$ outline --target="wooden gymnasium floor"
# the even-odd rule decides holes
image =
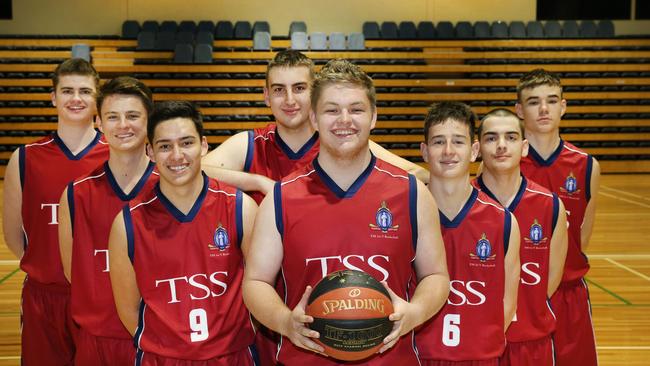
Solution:
[[[592,267],[587,277],[590,288],[600,365],[604,366],[615,365],[650,365],[650,191],[650,175],[604,175],[602,179],[601,191],[598,195],[597,217],[593,237],[588,250]],[[21,284],[25,275],[18,269],[18,264],[3,243],[0,247],[0,365],[19,365],[20,344],[19,325]]]

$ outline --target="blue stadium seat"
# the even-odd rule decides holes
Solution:
[[[380,39],[381,37],[378,23],[370,21],[371,22],[364,22],[362,28],[362,32],[364,36],[365,39]]]
[[[205,30],[200,30],[196,35],[196,43],[199,44],[207,44],[212,45],[214,40],[214,38],[213,31]]]
[[[174,63],[187,64],[191,64],[194,59],[194,50],[192,45],[187,43],[176,44],[174,51]]]
[[[562,36],[565,38],[578,38],[580,34],[579,31],[578,23],[574,20],[566,20],[563,25],[563,31]]]
[[[526,31],[528,39],[529,38],[544,38],[544,30],[542,25],[541,22],[537,21],[529,21],[527,24]]]
[[[399,38],[402,39],[416,39],[417,37],[417,30],[414,22],[410,21],[402,21],[399,25]]]
[[[332,32],[329,37],[329,49],[332,50],[344,50],[347,48],[346,45],[346,38],[344,34],[340,32]]]
[[[160,24],[159,31],[162,32],[172,32],[174,33],[178,31],[178,26],[176,22],[175,21],[167,20],[168,21],[164,21]]]
[[[171,31],[162,31],[157,33],[155,43],[155,49],[160,50],[169,51],[174,50],[176,44],[175,39],[176,33]]]
[[[140,27],[139,23],[135,20],[127,20],[123,22],[122,27],[122,38],[129,39],[136,39],[140,31]]]
[[[597,37],[597,34],[598,28],[596,24],[593,20],[585,20],[580,23],[579,29],[580,37],[585,38],[593,38]]]
[[[435,39],[436,37],[436,31],[434,26],[432,22],[430,21],[422,21],[418,23],[417,32],[417,34],[419,39]]]
[[[436,29],[437,37],[440,39],[451,39],[455,38],[455,33],[453,24],[449,21],[441,21],[436,25]]]
[[[290,23],[289,30],[289,38],[295,32],[302,32],[307,33],[307,26],[305,22],[303,21],[293,21]]]
[[[143,31],[138,34],[137,39],[137,50],[155,50],[156,33],[149,31]]]
[[[147,20],[143,22],[142,26],[141,31],[146,31],[153,32],[154,34],[159,30],[159,26],[157,21],[153,20]]]
[[[380,34],[382,39],[398,39],[399,37],[397,24],[395,22],[389,21],[384,21],[386,22],[382,22]]]
[[[90,46],[87,44],[78,43],[80,44],[74,44],[71,49],[71,57],[74,58],[80,58],[90,62],[91,55],[90,52]]]
[[[615,36],[615,30],[614,23],[610,20],[601,20],[598,24],[597,35],[598,37],[603,38],[610,38]]]
[[[310,34],[309,39],[309,43],[310,47],[308,47],[312,50],[322,51],[327,50],[327,35],[323,32],[314,32]]]
[[[194,33],[189,31],[179,31],[176,35],[176,43],[185,43],[190,44],[194,43]]]
[[[181,21],[178,27],[178,32],[186,32],[195,33],[197,29],[196,23],[194,21],[190,20],[183,20],[185,21]]]
[[[512,38],[526,38],[526,27],[523,22],[519,21],[514,21],[510,23],[509,28],[509,37]]]
[[[253,49],[256,50],[270,50],[271,48],[271,36],[269,32],[263,32],[262,31],[254,33],[253,40]]]
[[[457,21],[455,28],[455,32],[456,38],[461,39],[471,39],[475,37],[474,30],[470,22],[466,21],[459,21],[458,23]]]
[[[544,25],[544,33],[546,38],[561,38],[563,33],[562,26],[558,21],[552,20],[548,20]]]
[[[291,49],[298,50],[306,50],[309,48],[308,45],[308,37],[306,33],[304,32],[293,32],[291,35]]]
[[[229,21],[218,21],[215,29],[214,39],[232,39],[233,37],[233,26],[231,22]]]
[[[349,34],[348,39],[348,49],[351,50],[364,50],[365,48],[365,37],[363,33],[355,32]]]
[[[269,22],[265,21],[255,21],[253,25],[253,35],[258,32],[266,32],[270,34],[271,33],[270,29],[270,25]]]
[[[246,21],[237,21],[234,26],[234,38],[237,39],[252,39],[252,28],[250,22]]]
[[[492,38],[497,38],[501,39],[508,38],[509,34],[508,31],[508,27],[507,23],[500,21],[494,21],[491,25],[491,30],[490,35],[491,33]]]
[[[213,21],[207,20],[203,20],[198,23],[197,29],[197,33],[203,31],[207,32],[214,33],[214,31],[215,25]]]
[[[474,25],[474,34],[476,38],[489,38],[491,37],[490,26],[488,22],[486,21],[476,21]]]

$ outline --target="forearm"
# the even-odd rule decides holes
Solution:
[[[421,279],[417,286],[414,294],[410,301],[410,304],[418,307],[419,311],[416,313],[420,315],[416,320],[411,329],[416,327],[425,322],[438,312],[447,300],[449,292],[449,276],[445,273],[443,274],[432,274]]]
[[[244,301],[249,310],[256,319],[270,329],[282,335],[287,335],[287,331],[286,327],[287,319],[291,317],[291,311],[282,301],[274,288],[266,282],[257,280],[244,280],[243,287],[243,295]]]
[[[139,306],[135,307],[129,306],[118,306],[117,309],[119,317],[125,327],[130,334],[134,337],[138,324]]]
[[[254,174],[221,168],[206,164],[202,164],[203,171],[209,176],[218,180],[236,187],[246,192],[257,191],[267,193],[268,187],[273,185],[274,181],[262,175]]]
[[[504,332],[507,330],[513,319],[515,315],[516,311],[516,298],[515,296],[514,301],[509,299],[504,299]]]
[[[15,235],[7,234],[6,231],[4,236],[6,244],[8,248],[15,257],[20,260],[24,254],[24,244],[22,234],[18,237]]]

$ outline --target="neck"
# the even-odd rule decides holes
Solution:
[[[322,168],[327,174],[341,189],[346,190],[350,187],[369,165],[372,156],[369,149],[367,147],[354,157],[346,158],[335,157],[328,153],[326,149],[321,149],[318,156],[318,162]]]
[[[521,184],[521,177],[520,170],[518,167],[508,172],[499,172],[495,174],[486,169],[484,169],[481,175],[484,184],[495,196],[502,206],[507,207],[511,204],[519,189]]]
[[[160,180],[160,190],[165,196],[177,209],[185,214],[188,214],[203,189],[203,182],[204,182],[202,174],[198,174],[189,182],[181,186],[176,186],[169,183],[163,179]]]
[[[431,175],[430,177],[429,188],[437,204],[440,211],[448,218],[452,219],[456,217],[467,201],[472,191],[472,187],[469,179],[469,175],[465,175],[460,177],[439,179]]]
[[[314,134],[314,130],[308,120],[301,127],[293,129],[283,126],[279,124],[276,124],[277,132],[283,141],[290,147],[293,152],[300,150]]]
[[[108,164],[118,184],[122,190],[128,194],[138,182],[148,167],[150,161],[145,153],[144,148],[141,148],[136,151],[116,151],[111,148]]]
[[[556,132],[552,133],[534,134],[527,132],[526,131],[525,136],[528,141],[530,146],[532,146],[543,159],[546,159],[556,150],[560,143],[560,135]]]
[[[70,151],[74,154],[76,154],[88,146],[96,136],[96,132],[93,127],[92,123],[82,125],[74,124],[68,124],[64,122],[59,122],[57,128],[57,134]]]

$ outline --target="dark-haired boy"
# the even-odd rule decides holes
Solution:
[[[251,230],[256,208],[253,200],[232,187],[208,178],[201,170],[201,157],[207,153],[207,142],[203,134],[202,117],[197,108],[189,102],[170,101],[156,104],[148,122],[148,151],[160,175],[160,180],[153,190],[131,202],[115,218],[109,238],[109,252],[111,260],[110,276],[118,314],[125,327],[134,337],[137,347],[136,365],[160,365],[184,363],[195,365],[253,365],[253,357],[249,349],[254,335],[248,311],[242,301],[241,284],[248,237]]]

